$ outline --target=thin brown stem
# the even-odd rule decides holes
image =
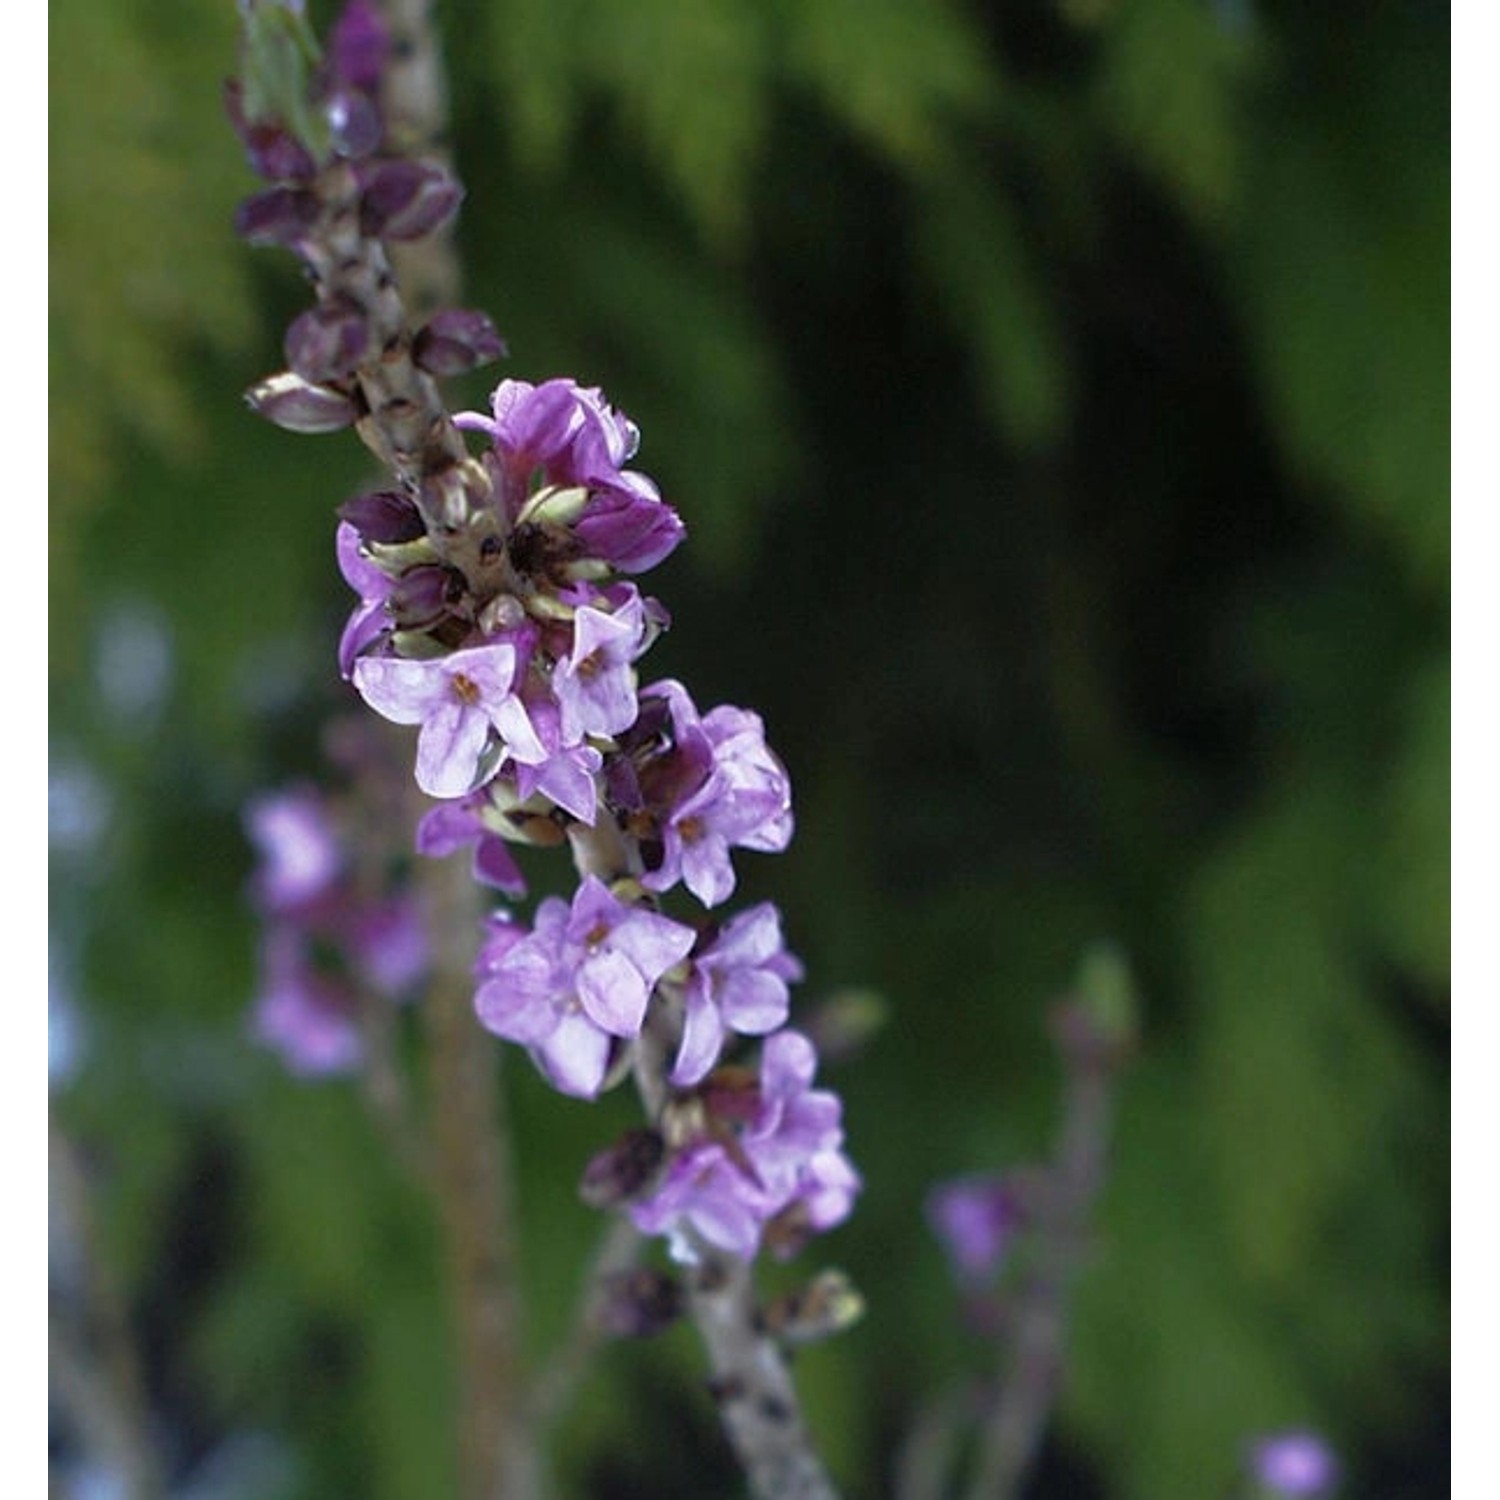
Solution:
[[[49,1180],[63,1238],[79,1251],[81,1283],[76,1307],[59,1298],[49,1315],[49,1378],[52,1393],[69,1416],[81,1442],[106,1471],[116,1476],[127,1500],[159,1500],[167,1494],[159,1457],[149,1431],[149,1415],[139,1358],[131,1332],[124,1294],[112,1267],[100,1252],[87,1174],[74,1141],[49,1118]]]
[[[486,1500],[494,1493],[497,1457],[517,1403],[522,1316],[518,1285],[515,1194],[509,1128],[499,1088],[500,1053],[474,1019],[470,965],[479,930],[478,891],[462,859],[425,862],[421,878],[439,964],[424,1003],[431,1096],[433,1180],[448,1258],[455,1335],[458,1347],[460,1496]]]
[[[588,1374],[590,1362],[610,1336],[603,1315],[612,1280],[635,1265],[642,1250],[642,1237],[628,1218],[619,1214],[611,1220],[585,1271],[572,1321],[562,1341],[531,1382],[516,1425],[525,1432],[525,1442],[511,1442],[502,1458],[498,1500],[543,1500],[552,1486],[546,1447]]]
[[[1055,1405],[1065,1359],[1071,1291],[1085,1261],[1093,1207],[1105,1180],[1115,1085],[1115,1068],[1095,1051],[1072,1056],[1064,1045],[1067,1079],[1060,1138],[1037,1205],[1035,1225],[1035,1267],[1018,1292],[1010,1327],[1005,1375],[982,1427],[978,1459],[968,1493],[971,1500],[1014,1500],[1031,1468]]]

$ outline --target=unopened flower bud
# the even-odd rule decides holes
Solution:
[[[246,392],[246,401],[257,413],[286,430],[307,434],[330,433],[351,426],[358,418],[358,410],[353,400],[341,390],[311,382],[290,371],[267,378]]]
[[[884,997],[875,991],[855,988],[837,990],[822,1001],[806,1020],[803,1026],[825,1062],[845,1061],[860,1052],[885,1025],[889,1017],[889,1007]]]
[[[394,159],[378,163],[363,175],[361,206],[361,228],[366,235],[392,240],[414,240],[433,232],[456,212],[464,192],[457,180],[439,167],[407,159]]]
[[[653,1268],[639,1268],[607,1277],[602,1284],[598,1315],[601,1326],[616,1337],[629,1338],[650,1337],[666,1329],[681,1316],[685,1308],[685,1300],[680,1282],[669,1274]]]
[[[1135,1046],[1138,1033],[1138,1003],[1132,978],[1124,958],[1112,947],[1103,944],[1086,954],[1072,993],[1053,1006],[1049,1021],[1053,1037],[1062,1054],[1076,1067],[1109,1070],[1120,1067]]]
[[[251,169],[268,181],[306,181],[316,174],[317,164],[313,154],[275,119],[257,113],[254,119],[246,108],[244,85],[238,79],[227,82],[225,90],[226,112],[245,149]],[[265,107],[258,97],[255,101],[256,110]]]
[[[304,189],[278,186],[246,198],[236,210],[234,225],[237,234],[253,245],[272,244],[293,247],[306,237],[316,219],[318,204],[314,195]]]
[[[330,31],[328,41],[329,62],[334,76],[351,88],[372,96],[377,93],[390,52],[391,44],[389,29],[378,7],[369,0],[347,0]]]
[[[422,564],[406,570],[394,583],[387,605],[388,611],[400,630],[419,630],[429,628],[443,618],[463,595],[463,579],[456,571],[438,564]]]
[[[334,149],[345,158],[358,159],[370,156],[379,147],[382,137],[382,126],[379,112],[373,100],[365,94],[352,89],[342,89],[334,93],[327,101],[325,110]]]
[[[354,497],[339,506],[336,513],[340,519],[353,526],[365,542],[380,545],[394,545],[419,539],[426,533],[421,515],[414,502],[406,495],[394,490],[366,492]]]
[[[316,306],[300,314],[289,327],[284,344],[286,356],[293,371],[309,382],[324,382],[349,376],[364,356],[369,343],[368,327],[362,313],[352,305],[340,302]]]
[[[507,347],[488,316],[478,310],[456,309],[442,310],[434,314],[417,334],[413,344],[413,358],[417,366],[439,377],[460,375],[508,354]]]
[[[844,1272],[830,1268],[820,1273],[805,1287],[775,1298],[762,1310],[761,1321],[765,1329],[785,1345],[802,1345],[820,1341],[851,1328],[865,1313],[865,1300]]]
[[[663,1160],[666,1145],[657,1130],[642,1128],[628,1131],[609,1147],[595,1155],[586,1166],[580,1185],[580,1196],[588,1206],[603,1209],[614,1207],[632,1197],[647,1185]]]

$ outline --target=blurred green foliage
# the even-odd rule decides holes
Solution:
[[[451,67],[468,299],[496,317],[523,379],[568,372],[602,387],[644,430],[641,460],[688,521],[691,542],[650,581],[676,620],[649,665],[763,714],[798,788],[799,834],[787,856],[742,865],[745,898],[776,898],[809,971],[801,1012],[845,985],[881,994],[890,1019],[860,1056],[830,1071],[868,1187],[854,1221],[807,1254],[846,1266],[870,1303],[862,1326],[799,1362],[814,1422],[852,1495],[887,1494],[898,1435],[926,1396],[978,1360],[921,1209],[937,1178],[1033,1158],[1046,1148],[1058,1095],[1042,1014],[1098,938],[1128,953],[1147,1007],[1060,1411],[1035,1493],[1185,1500],[1223,1492],[1245,1434],[1286,1422],[1320,1425],[1348,1455],[1359,1495],[1431,1495],[1446,1483],[1448,762],[1447,8],[1415,4],[1307,8],[1237,0],[637,0],[455,0],[435,8]],[[249,793],[319,769],[318,725],[345,702],[331,660],[347,599],[332,562],[332,507],[368,478],[356,441],[297,439],[256,423],[238,393],[278,365],[280,332],[305,296],[291,260],[234,241],[232,205],[254,186],[219,106],[235,45],[232,4],[59,2],[51,8],[51,952],[57,1036],[75,1039],[53,1109],[95,1164],[103,1253],[126,1282],[172,1464],[198,1474],[234,1433],[274,1436],[233,1495],[427,1500],[451,1483],[446,1314],[431,1210],[379,1150],[356,1087],[295,1085],[244,1038],[255,942],[239,808]],[[570,1421],[564,1469],[576,1495],[733,1493],[687,1331],[609,1352]],[[596,1226],[573,1194],[583,1160],[630,1111],[560,1100],[512,1058],[532,1333],[539,1350],[557,1336]]]

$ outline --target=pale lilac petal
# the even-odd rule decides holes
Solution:
[[[624,953],[647,980],[653,984],[690,953],[696,939],[694,930],[663,915],[635,909],[615,927],[608,940],[611,948]]]
[[[506,953],[494,967],[489,978],[479,986],[475,996],[475,1008],[479,1019],[486,1028],[505,1039],[529,1045],[544,1041],[557,1026],[557,1012],[552,1000],[553,968],[544,955],[527,946],[524,939]]]
[[[577,994],[585,1012],[603,1030],[624,1038],[632,1038],[638,1035],[644,1020],[651,987],[639,971],[624,954],[606,948],[593,953],[580,965],[577,976]]]
[[[460,797],[472,790],[478,770],[478,762],[489,738],[489,723],[482,713],[450,699],[439,703],[425,718],[418,740],[415,777],[420,788],[429,795],[442,798]]]
[[[534,1054],[549,1079],[559,1091],[576,1097],[591,1098],[597,1096],[607,1071],[610,1052],[610,1038],[581,1014],[569,1013],[562,1016],[551,1036],[534,1049]]]
[[[422,723],[437,705],[449,697],[448,681],[439,662],[390,657],[363,657],[353,665],[352,678],[355,687],[370,706],[391,722],[408,725]]]
[[[415,839],[415,850],[426,857],[441,858],[467,847],[477,838],[477,820],[469,806],[446,802],[428,811],[418,822]]]
[[[384,600],[373,600],[360,605],[351,614],[341,634],[337,651],[337,659],[341,676],[347,681],[351,678],[356,661],[364,650],[387,633],[391,626],[391,620],[384,606]]]
[[[790,998],[786,982],[763,969],[740,968],[725,972],[715,990],[715,998],[725,1020],[734,1031],[747,1035],[761,1035],[774,1031],[785,1023],[789,1014]]]
[[[549,759],[549,753],[537,733],[520,698],[513,694],[488,707],[488,718],[499,733],[512,758],[518,762],[531,765],[539,764]]]
[[[736,878],[726,845],[721,838],[705,834],[695,839],[682,841],[680,859],[683,882],[705,907],[711,909],[721,904],[734,893]]]
[[[587,825],[592,826],[597,815],[598,789],[595,777],[603,762],[601,752],[590,746],[582,745],[554,754],[539,766],[516,766],[516,779],[519,792],[524,798],[539,790],[559,807]]]
[[[676,1087],[687,1088],[699,1083],[715,1065],[722,1049],[725,1032],[718,1008],[695,989],[686,993],[683,1031],[678,1053],[671,1074],[671,1082]]]

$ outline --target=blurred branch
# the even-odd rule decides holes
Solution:
[[[492,1495],[499,1445],[529,1440],[511,1419],[517,1403],[521,1308],[518,1286],[515,1191],[510,1132],[500,1087],[498,1052],[475,1022],[470,958],[479,926],[479,892],[464,860],[424,860],[422,875],[439,966],[424,1004],[430,1066],[434,1184],[446,1243],[454,1294],[454,1325],[459,1345],[461,1496],[477,1498]]]
[[[571,1325],[543,1368],[534,1376],[515,1426],[525,1434],[525,1442],[508,1442],[502,1455],[499,1495],[504,1500],[541,1500],[550,1487],[545,1454],[548,1441],[587,1374],[590,1361],[610,1334],[604,1318],[612,1280],[637,1263],[644,1241],[627,1216],[614,1215],[586,1269]]]
[[[1065,1362],[1071,1291],[1087,1259],[1094,1206],[1106,1179],[1116,1084],[1134,1029],[1133,1000],[1122,967],[1108,956],[1087,965],[1078,997],[1063,1001],[1053,1010],[1053,1033],[1065,1068],[1064,1120],[1049,1170],[1041,1177],[1032,1212],[1033,1257],[1009,1310],[1003,1377],[982,1424],[976,1468],[967,1492],[971,1500],[1009,1500],[1018,1495],[1043,1439],[1055,1403]]]
[[[122,1289],[99,1244],[87,1174],[75,1143],[49,1116],[49,1181],[60,1230],[53,1243],[79,1256],[76,1288],[54,1287],[49,1306],[49,1388],[71,1420],[80,1443],[101,1468],[117,1481],[124,1500],[161,1500],[167,1492],[152,1437],[142,1374]]]

